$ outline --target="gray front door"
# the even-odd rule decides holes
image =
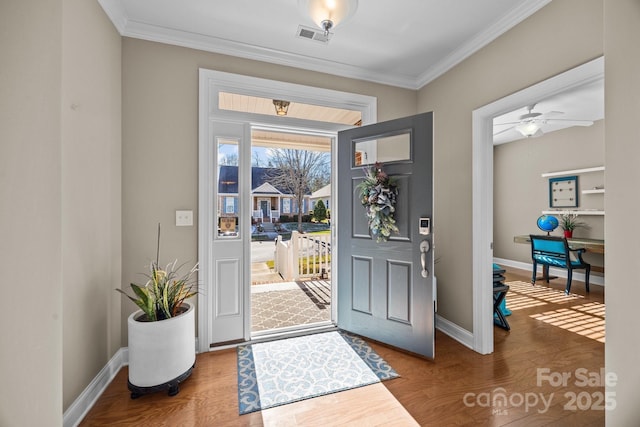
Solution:
[[[342,131],[338,137],[338,221],[338,326],[342,329],[434,359],[434,299],[432,242],[433,230],[433,149],[432,112],[415,116]],[[397,184],[398,193],[395,208],[395,217],[398,233],[394,233],[385,241],[378,242],[371,236],[365,210],[357,187],[364,179],[364,171],[374,166],[378,161],[382,168]],[[429,218],[430,234],[420,234],[420,218]]]

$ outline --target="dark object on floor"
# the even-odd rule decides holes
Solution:
[[[549,267],[557,267],[567,269],[567,281],[565,290],[565,294],[569,294],[571,289],[572,275],[574,269],[585,269],[585,284],[586,292],[589,292],[589,278],[591,266],[582,259],[582,254],[585,250],[584,248],[576,249],[570,249],[566,238],[554,236],[530,235],[533,266],[532,279],[532,284],[535,284],[536,280],[537,264],[543,265],[543,278],[549,283]],[[574,252],[576,259],[571,259],[570,254]]]
[[[504,284],[504,276],[505,270],[500,268],[494,264],[493,273],[493,292],[494,302],[493,306],[494,312],[494,324],[508,331],[510,330],[510,326],[505,317],[505,316],[500,307],[504,300],[510,287]]]
[[[176,396],[179,392],[179,384],[188,378],[191,374],[195,366],[195,364],[185,372],[176,378],[163,384],[147,387],[140,387],[133,384],[129,381],[127,381],[128,388],[131,392],[130,397],[135,400],[143,395],[167,390],[168,396]]]

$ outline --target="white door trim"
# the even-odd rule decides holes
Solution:
[[[211,142],[213,135],[211,124],[212,120],[240,123],[245,125],[248,130],[250,125],[271,126],[309,131],[313,129],[330,132],[336,132],[349,126],[283,117],[269,116],[222,110],[218,108],[218,92],[223,91],[248,95],[287,100],[361,111],[363,124],[375,123],[377,119],[377,98],[369,96],[233,74],[204,69],[199,69],[199,185],[198,234],[199,280],[202,291],[198,295],[198,340],[200,353],[210,351],[210,319],[212,314],[211,293],[211,286],[213,278],[213,269],[210,265],[215,228],[213,222],[215,216],[211,184],[215,182],[216,169],[211,161],[214,153]],[[250,144],[245,144],[239,151],[245,158],[240,164],[250,168]],[[244,337],[238,337],[248,342],[250,338],[250,312],[246,309],[244,325]],[[250,251],[250,239],[245,231],[244,236],[244,259],[248,259]],[[245,202],[240,215],[248,220],[250,213],[249,205]],[[248,291],[249,282],[245,280],[247,290],[244,294],[245,307],[249,307],[251,297]],[[250,278],[250,265],[245,261],[242,276]],[[332,186],[338,181],[336,169],[332,167]],[[249,141],[250,136],[246,131],[244,140]],[[337,234],[334,230],[334,239]]]
[[[482,354],[493,353],[493,294],[492,290],[493,232],[493,118],[503,114],[582,85],[604,78],[604,58],[600,57],[570,70],[491,103],[473,111],[472,116],[472,166],[473,170],[472,203],[473,208],[472,225],[473,264],[472,268],[473,286],[473,349]]]

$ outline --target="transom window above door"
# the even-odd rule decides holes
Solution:
[[[284,116],[308,120],[356,126],[362,125],[362,115],[361,111],[352,110],[316,105],[292,101],[284,99],[273,99],[220,91],[218,99],[218,108],[221,110],[277,116]]]

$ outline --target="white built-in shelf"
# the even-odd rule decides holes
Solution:
[[[605,215],[605,211],[601,210],[547,210],[542,212],[542,214],[553,215],[571,214],[601,216]]]
[[[580,169],[561,171],[544,173],[540,176],[545,177],[552,177],[557,176],[570,175],[586,173],[604,171],[606,166],[598,166],[596,167],[586,168]]]
[[[586,190],[582,190],[581,194],[601,194],[605,193],[605,189],[603,188],[599,189],[594,189]]]

